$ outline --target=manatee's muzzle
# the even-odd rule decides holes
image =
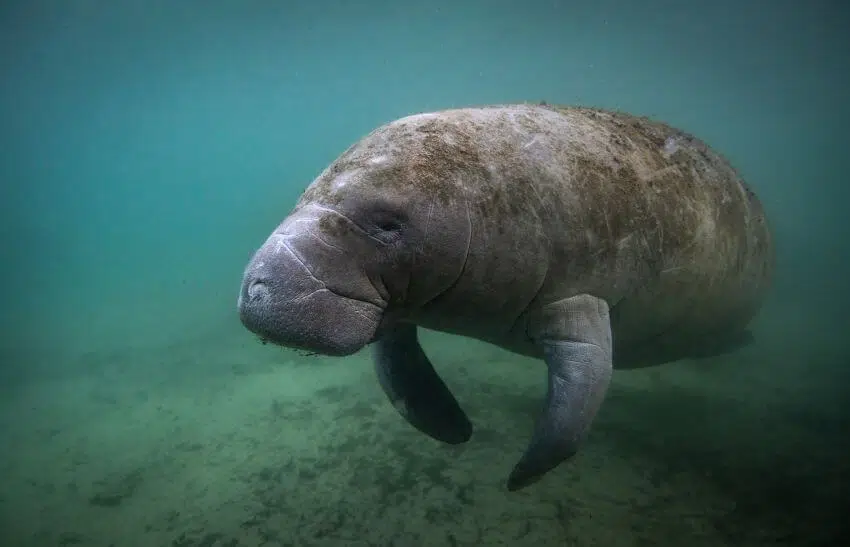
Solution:
[[[305,350],[326,355],[348,355],[354,353],[373,340],[384,310],[375,303],[346,294],[338,287],[315,277],[304,256],[284,234],[274,234],[254,256],[245,271],[238,300],[238,309],[241,321],[246,328],[264,339],[281,346]]]

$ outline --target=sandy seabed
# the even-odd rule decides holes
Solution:
[[[546,384],[543,365],[473,341],[426,332],[422,343],[476,426],[472,439],[462,446],[444,446],[415,431],[398,416],[378,388],[366,352],[346,359],[309,358],[258,343],[235,326],[168,347],[90,353],[52,367],[58,374],[4,380],[0,402],[0,545],[5,547],[90,546],[469,546],[490,545],[663,546],[836,545],[845,532],[846,424],[829,382],[796,373],[803,355],[814,361],[805,366],[834,370],[848,354],[842,348],[794,351],[791,339],[776,345],[764,340],[731,356],[698,362],[684,361],[652,369],[617,372],[606,402],[581,453],[533,487],[511,494],[504,488],[505,479],[525,447]]]

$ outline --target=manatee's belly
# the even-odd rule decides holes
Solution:
[[[728,282],[706,286],[698,272],[691,275],[685,270],[674,274],[664,274],[612,306],[610,311],[615,368],[628,368],[653,366],[685,358],[723,353],[739,345],[749,323],[760,307],[766,282],[765,276],[731,277]],[[528,311],[518,318],[502,318],[489,314],[476,314],[474,306],[464,314],[442,314],[435,310],[410,316],[407,320],[432,330],[481,340],[517,354],[533,358],[542,358],[542,350],[528,334]]]
[[[718,355],[738,347],[746,337],[747,327],[760,308],[767,285],[766,279],[742,276],[730,276],[727,281],[710,286],[697,275],[691,279],[680,276],[673,280],[661,280],[624,299],[612,308],[610,313],[614,346],[614,364],[621,369],[656,365],[684,358]]]
[[[406,319],[424,328],[439,332],[472,338],[497,346],[508,351],[532,358],[542,358],[542,349],[532,341],[525,330],[526,323],[524,319],[513,321],[490,316],[482,316],[476,317],[473,313],[462,318],[455,316],[448,316],[431,313],[412,316]]]

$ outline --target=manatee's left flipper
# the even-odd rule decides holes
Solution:
[[[399,323],[389,328],[372,346],[375,365],[380,384],[395,408],[408,422],[422,432],[437,440],[451,444],[463,443],[470,438],[472,431],[471,423],[446,385],[437,374],[418,341],[416,324]]]
[[[534,483],[546,473],[575,454],[599,408],[607,390],[612,372],[612,354],[611,331],[607,304],[603,300],[587,295],[579,295],[545,307],[536,337],[542,345],[548,372],[548,389],[544,407],[537,421],[532,439],[525,453],[510,475],[507,489],[515,491]]]

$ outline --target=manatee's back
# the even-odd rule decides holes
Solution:
[[[570,239],[565,247],[571,252],[563,260],[585,260],[591,265],[584,274],[590,280],[587,289],[603,295],[610,303],[619,366],[650,365],[692,355],[719,353],[742,342],[746,326],[759,309],[771,280],[774,258],[771,235],[761,203],[727,161],[696,138],[667,125],[634,116],[584,108],[557,109],[573,127],[580,126],[585,137],[571,147],[575,156],[568,179],[571,199],[583,205],[581,219],[567,219],[568,231],[587,233],[583,244]]]
[[[462,276],[439,298],[414,311],[414,320],[428,327],[487,340],[522,353],[534,354],[536,347],[527,346],[536,308],[583,291],[604,298],[611,306],[618,365],[628,362],[630,354],[650,355],[660,346],[696,347],[694,342],[714,335],[738,334],[757,310],[770,277],[773,262],[771,240],[760,204],[726,161],[700,141],[667,125],[632,116],[587,108],[566,108],[535,105],[507,105],[418,115],[399,120],[377,131],[393,135],[387,155],[403,156],[415,175],[407,184],[428,182],[435,192],[463,202],[471,229]]]

